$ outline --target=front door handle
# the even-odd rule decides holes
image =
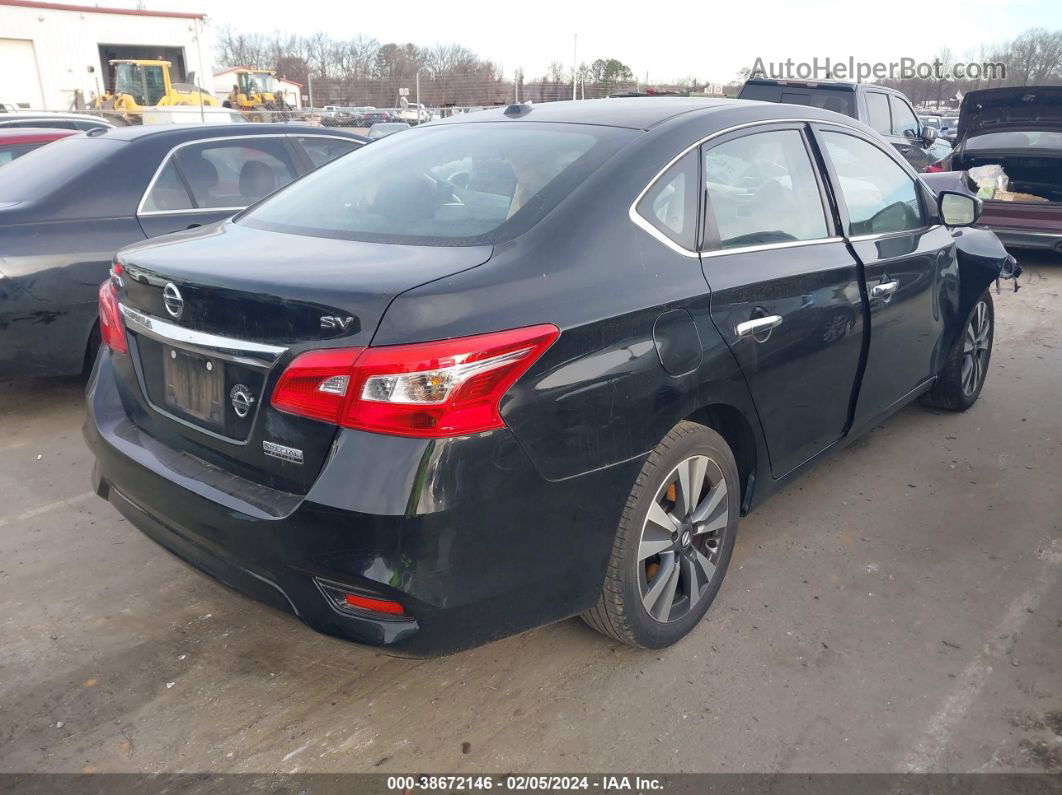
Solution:
[[[783,317],[779,315],[772,315],[753,319],[737,324],[736,331],[738,338],[743,338],[757,335],[781,325],[783,321]]]
[[[898,289],[899,283],[898,281],[892,281],[888,282],[882,282],[872,287],[871,296],[879,298],[890,297]]]

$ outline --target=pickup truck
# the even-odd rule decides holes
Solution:
[[[935,128],[921,124],[907,97],[897,90],[873,84],[861,84],[837,81],[798,81],[761,78],[752,78],[745,83],[737,96],[742,99],[812,106],[841,113],[865,123],[883,136],[921,173],[950,154],[952,146],[938,136]]]

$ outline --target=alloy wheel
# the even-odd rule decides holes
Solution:
[[[712,459],[702,455],[695,455],[679,463],[667,477],[652,501],[639,541],[637,564],[643,606],[650,617],[662,624],[680,620],[698,605],[715,576],[729,519],[729,503],[726,484],[721,467]]]
[[[977,302],[964,336],[963,358],[961,376],[962,391],[968,396],[975,393],[983,381],[989,353],[989,338],[991,331],[991,323],[986,301]]]

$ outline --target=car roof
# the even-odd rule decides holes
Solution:
[[[149,139],[178,141],[205,138],[222,138],[240,136],[274,134],[297,135],[312,134],[348,138],[355,140],[365,140],[364,137],[336,128],[315,127],[311,125],[293,125],[281,123],[248,123],[215,124],[134,125],[110,129],[94,136],[111,140],[131,142]]]
[[[551,102],[534,105],[509,106],[522,109],[516,114],[507,114],[505,107],[492,108],[472,113],[457,114],[429,125],[478,123],[512,119],[535,122],[576,123],[647,130],[680,115],[696,111],[731,106],[741,100],[685,97],[655,97],[619,98]]]
[[[744,85],[783,86],[790,86],[800,88],[840,90],[856,91],[859,84],[853,82],[834,80],[798,80],[763,78],[749,78]],[[874,89],[884,88],[875,85]]]
[[[62,138],[78,134],[82,131],[58,128],[0,127],[0,142],[11,144],[19,143],[50,142]]]
[[[0,121],[15,119],[27,120],[38,119],[71,120],[85,119],[106,124],[114,127],[114,123],[107,119],[97,115],[54,111],[39,111],[19,110],[0,112]]]

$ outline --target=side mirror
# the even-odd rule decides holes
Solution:
[[[941,191],[938,196],[938,208],[941,221],[947,227],[958,227],[971,226],[981,217],[982,203],[980,199],[966,194],[950,191]]]
[[[937,129],[929,125],[925,125],[921,127],[920,136],[924,143],[928,145],[933,143],[938,136]]]

